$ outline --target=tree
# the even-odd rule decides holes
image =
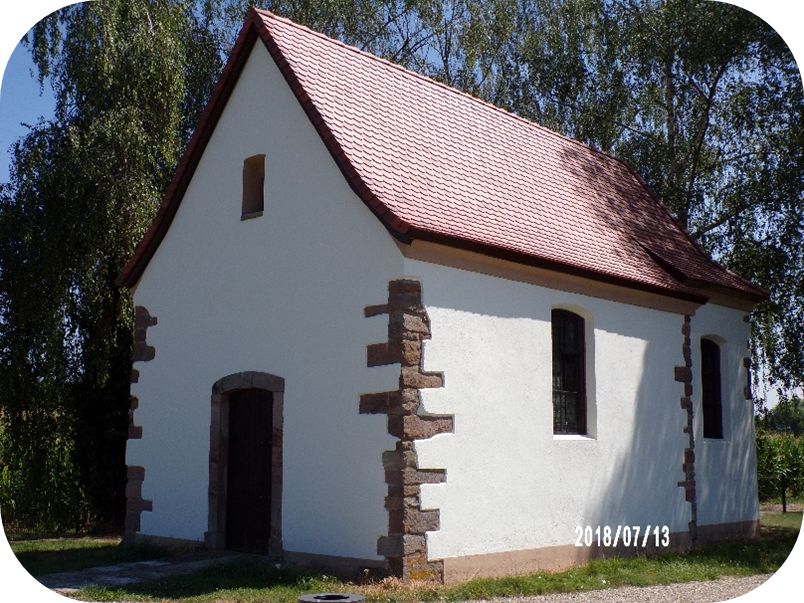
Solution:
[[[783,511],[787,511],[787,495],[800,496],[804,491],[804,438],[794,436],[790,434],[766,432],[759,430],[756,435],[758,492],[760,500],[765,501],[780,497],[783,507]]]
[[[787,433],[797,437],[804,436],[804,400],[793,396],[791,399],[782,401],[774,407],[763,413],[761,417],[757,417],[757,421],[758,427],[770,432],[783,433]]]
[[[27,39],[43,84],[50,81],[56,93],[56,116],[39,122],[15,147],[11,181],[0,189],[0,502],[19,521],[62,526],[91,519],[119,522],[122,511],[123,455],[127,422],[132,306],[127,292],[116,289],[112,282],[145,230],[251,2],[242,0],[100,0],[63,9],[37,25]],[[771,377],[790,389],[804,381],[800,326],[804,321],[804,265],[801,248],[804,152],[802,86],[797,67],[784,42],[762,21],[733,5],[695,0],[269,0],[265,8],[466,91],[631,162],[699,242],[729,268],[771,290],[771,299],[751,315],[754,366],[766,366]]]
[[[38,123],[14,146],[11,180],[0,196],[0,402],[3,478],[3,510],[9,520],[53,529],[103,522],[119,525],[124,511],[125,451],[131,359],[132,308],[128,293],[114,286],[114,279],[146,229],[197,116],[220,69],[220,43],[207,25],[211,14],[190,2],[108,0],[69,6],[40,22],[27,37],[41,80],[52,80],[56,99],[55,117]]]
[[[795,496],[804,494],[804,400],[793,397],[788,400],[782,401],[773,408],[764,412],[761,417],[756,417],[757,469],[760,500],[769,500],[773,498],[781,498],[784,512],[787,510],[787,494]]]

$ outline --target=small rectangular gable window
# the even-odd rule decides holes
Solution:
[[[262,216],[264,207],[265,154],[260,154],[249,157],[244,160],[243,169],[243,186],[242,209],[241,219],[245,219]]]
[[[703,414],[703,432],[704,438],[723,438],[720,359],[720,348],[714,341],[707,339],[701,339],[701,382]]]

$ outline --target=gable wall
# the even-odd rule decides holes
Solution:
[[[134,364],[141,374],[132,391],[140,400],[133,422],[143,427],[143,439],[129,441],[127,463],[145,467],[142,497],[153,501],[153,511],[141,513],[142,534],[202,540],[206,531],[211,387],[220,378],[239,371],[264,371],[284,378],[284,451],[283,536],[285,550],[375,559],[377,536],[388,531],[381,452],[393,446],[383,417],[358,414],[360,393],[395,388],[398,368],[366,368],[366,345],[386,338],[386,324],[363,318],[363,307],[386,298],[388,281],[401,274],[402,258],[392,239],[346,182],[261,42],[257,41],[202,158],[171,227],[135,289],[135,303],[146,307],[159,323],[148,330],[148,343],[157,349],[154,361]],[[265,211],[262,217],[241,221],[242,165],[247,156],[266,153]]]
[[[423,406],[427,412],[454,415],[454,432],[415,443],[421,465],[446,468],[446,484],[422,486],[422,508],[440,508],[441,530],[428,534],[428,556],[433,559],[574,544],[576,526],[667,525],[671,532],[687,532],[691,508],[677,482],[684,479],[682,464],[688,437],[683,431],[687,412],[680,407],[681,384],[674,380],[674,366],[682,364],[682,314],[635,306],[407,259],[405,272],[422,281],[422,298],[431,321],[432,338],[424,346],[424,369],[444,371],[444,388],[423,391]],[[591,439],[555,439],[552,432],[550,314],[552,306],[573,310],[586,317],[588,389]],[[728,477],[734,482],[718,481],[699,516],[699,522],[754,519],[755,514],[745,500],[737,507],[728,505],[715,517],[711,511],[734,485],[750,495],[750,477],[731,470]],[[718,462],[710,452],[700,477],[714,481]],[[751,413],[733,419],[743,427]],[[723,337],[733,339],[737,335],[727,328]],[[711,325],[718,333],[725,325]]]

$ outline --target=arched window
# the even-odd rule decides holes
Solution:
[[[568,310],[554,309],[551,314],[552,330],[553,421],[555,434],[587,434],[586,414],[585,361],[585,333],[584,318]]]
[[[705,438],[723,438],[720,359],[720,349],[717,343],[709,339],[701,339],[701,384],[703,415],[703,434]]]

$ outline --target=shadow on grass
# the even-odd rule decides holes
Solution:
[[[162,558],[172,554],[169,550],[145,545],[123,546],[113,541],[109,542],[80,539],[65,539],[63,540],[27,541],[11,543],[12,549],[22,566],[33,576],[41,576],[54,573],[76,571],[88,568],[130,562]]]
[[[802,511],[790,511],[786,513],[767,511],[761,512],[761,524],[763,528],[786,528],[800,531],[802,524],[802,517],[804,514]]]
[[[695,581],[708,581],[724,576],[745,576],[775,572],[786,560],[796,541],[798,531],[787,528],[770,528],[757,540],[742,540],[703,547],[686,554],[665,554],[627,558],[611,558],[594,560],[585,565],[556,573],[547,573],[496,579],[479,579],[449,588],[444,600],[455,601],[499,597],[593,590],[627,586],[645,586]]]
[[[737,541],[730,543],[715,545],[690,552],[686,557],[693,561],[699,559],[736,568],[743,568],[758,573],[769,573],[774,572],[782,565],[789,555],[797,539],[798,531],[785,528],[763,528],[762,535],[759,539],[751,541]]]

